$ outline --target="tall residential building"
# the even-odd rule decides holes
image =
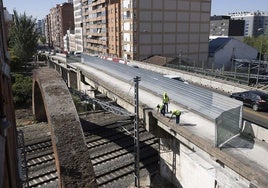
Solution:
[[[120,3],[115,3],[108,5],[108,30],[107,28],[108,33],[107,37],[108,41],[108,52],[109,56],[122,57],[122,53],[121,36],[121,21],[120,16],[121,12]]]
[[[47,14],[49,15],[46,15],[45,24],[45,32],[46,42],[50,48],[52,45],[52,38],[51,33],[52,35],[51,30],[51,14]]]
[[[118,40],[120,40],[119,36],[120,32],[119,32],[119,28],[114,28],[114,26],[119,24],[121,22],[116,22],[115,18],[119,18],[116,20],[119,21],[120,14],[119,10],[114,10],[120,6],[114,4],[119,4],[120,0],[82,0],[83,14],[83,34],[84,48],[84,52],[88,53],[99,54],[109,54],[110,56],[109,49],[109,41],[115,44],[116,36],[118,36]],[[116,30],[118,33],[115,35]],[[113,53],[114,49],[110,52]],[[112,38],[107,38],[110,36]],[[109,28],[111,29],[109,32]],[[114,15],[117,14],[117,16]],[[110,15],[109,13],[110,10]]]
[[[67,30],[67,34],[64,37],[64,51],[71,52],[72,50],[72,52],[76,51],[76,46],[75,35],[73,30]]]
[[[43,20],[37,20],[36,25],[36,30],[41,36],[45,36],[45,19],[41,19]]]
[[[182,55],[197,60],[207,60],[208,52],[208,45],[210,22],[210,16],[211,0],[126,0],[120,0],[120,5],[114,10],[120,12],[118,20],[113,20],[117,23],[121,22],[121,27],[113,26],[109,17],[118,15],[109,13],[108,6],[119,2],[110,0],[83,0],[84,36],[85,37],[84,44],[85,51],[91,53],[97,53],[112,54],[111,36],[121,41],[121,53],[117,54],[124,58],[138,60],[144,59],[152,55],[159,55],[175,57]],[[111,32],[115,32],[119,34],[109,36]]]
[[[182,54],[190,58],[198,60],[207,60],[208,52],[208,44],[210,21],[210,14],[211,0],[187,0],[189,1],[181,0],[172,1],[162,0],[148,0],[150,1],[138,0],[134,1],[128,0],[122,0],[122,5],[121,9],[123,17],[122,21],[123,29],[122,27],[123,55],[124,58],[141,60],[151,55],[159,54],[165,56],[176,57]]]
[[[51,41],[51,45],[56,48],[62,50],[64,49],[64,43],[63,38],[65,34],[66,34],[68,29],[74,29],[74,17],[73,4],[71,3],[62,3],[64,4],[59,4],[55,7],[50,10],[50,21],[51,21],[50,25]]]
[[[75,47],[75,51],[83,51],[83,35],[82,37],[83,32],[83,28],[82,13],[82,0],[74,0],[73,6],[74,8],[74,19],[75,31],[74,30],[75,37],[75,41],[76,45]]]
[[[255,12],[240,12],[230,13],[229,16],[231,16],[232,19],[239,20],[245,20],[244,36],[257,36],[259,35],[268,33],[268,12],[262,12],[259,11]]]
[[[223,37],[230,37],[234,38],[239,37],[243,38],[244,36],[244,30],[245,20],[234,20],[229,16],[211,16],[210,21],[210,38]]]

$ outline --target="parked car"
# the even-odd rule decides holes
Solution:
[[[254,111],[263,110],[267,110],[268,108],[268,94],[257,90],[252,90],[248,91],[242,92],[237,92],[230,95],[230,97],[238,100],[242,101],[245,106],[249,106],[253,108]]]
[[[190,84],[182,78],[178,76],[172,75],[162,75],[165,77],[176,80],[182,82],[186,84]]]
[[[73,53],[75,54],[74,55],[77,57],[81,57],[81,53],[83,52],[77,51]]]

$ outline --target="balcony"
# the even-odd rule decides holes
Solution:
[[[104,45],[106,45],[107,41],[96,39],[87,39],[87,42],[95,44]]]

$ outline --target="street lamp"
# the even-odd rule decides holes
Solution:
[[[261,40],[261,44],[259,56],[259,59],[257,72],[256,87],[258,87],[259,77],[260,67],[261,57],[263,45],[263,40]],[[258,28],[259,33],[260,32],[264,30],[263,28]]]

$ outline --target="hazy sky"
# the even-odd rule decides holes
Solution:
[[[268,0],[211,0],[212,3],[211,8],[211,15],[227,15],[228,13],[246,11],[258,11],[256,10],[263,11],[267,11],[268,13]]]
[[[6,9],[10,12],[9,13],[13,14],[13,9],[15,9],[19,14],[23,14],[25,11],[27,16],[33,15],[33,18],[41,19],[45,18],[46,15],[49,14],[50,9],[56,6],[56,4],[60,4],[68,1],[62,0],[3,0],[3,6],[8,8]]]
[[[33,18],[41,19],[44,18],[48,14],[50,9],[56,5],[68,1],[60,0],[3,0],[4,7],[8,7],[7,8],[10,13],[13,13],[13,9],[16,9],[18,13],[22,14],[22,13],[26,12],[27,16],[33,15]],[[211,13],[211,15],[225,15],[231,12],[250,11],[258,11],[256,10],[264,11],[268,11],[268,0],[212,0]]]

